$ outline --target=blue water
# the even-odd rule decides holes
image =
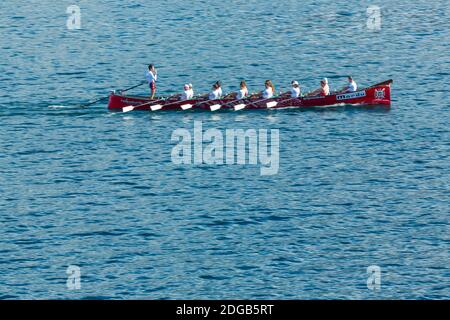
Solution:
[[[141,299],[445,299],[450,297],[450,192],[450,145],[448,88],[450,77],[449,13],[447,1],[267,1],[143,1],[23,1],[3,0],[0,5],[0,192],[0,299],[88,298]],[[108,113],[104,101],[84,110],[72,106],[100,97],[113,89],[130,87],[142,80],[147,63],[155,63],[159,71],[159,93],[174,93],[186,82],[193,82],[197,91],[206,91],[217,78],[223,81],[225,91],[234,90],[242,78],[247,79],[251,91],[260,90],[264,79],[272,79],[278,88],[285,90],[292,79],[300,81],[305,90],[315,88],[322,77],[328,77],[333,90],[345,84],[345,75],[352,74],[360,87],[393,78],[391,110],[347,108],[314,111],[282,110],[229,112],[154,112]],[[261,176],[258,165],[176,165],[171,162],[172,131],[181,127],[192,131],[194,120],[202,120],[204,129],[280,129],[280,167],[277,175]],[[368,31],[366,10],[369,5],[381,6],[381,31]],[[66,8],[73,3],[81,7],[81,29],[68,31]],[[81,267],[81,290],[68,290],[66,270],[70,264]],[[368,290],[366,268],[372,265],[381,267],[381,288],[376,291]],[[130,93],[147,94],[146,88],[139,88]]]

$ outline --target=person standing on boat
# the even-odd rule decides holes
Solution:
[[[341,93],[349,93],[357,91],[357,85],[355,81],[353,80],[352,76],[348,76],[347,78],[348,80],[348,84],[342,89]]]
[[[151,99],[153,99],[155,95],[156,91],[157,72],[157,71],[153,64],[150,64],[148,67],[148,72],[146,72],[146,78],[149,84],[149,85],[151,92]]]

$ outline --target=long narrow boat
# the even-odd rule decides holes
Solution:
[[[217,100],[197,99],[181,101],[173,98],[164,98],[164,97],[152,99],[141,96],[129,96],[114,92],[110,94],[108,108],[112,111],[122,111],[129,106],[133,106],[132,110],[181,110],[192,109],[209,110],[228,109],[237,110],[242,108],[251,109],[283,108],[290,107],[306,108],[311,107],[322,107],[344,105],[358,105],[362,106],[379,105],[391,106],[391,93],[390,91],[393,80],[388,80],[372,86],[350,93],[335,93],[325,96],[319,96],[292,98],[280,97],[276,97],[269,99],[254,98],[241,100],[231,99],[221,99]]]

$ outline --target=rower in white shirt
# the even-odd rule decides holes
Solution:
[[[193,92],[190,87],[189,84],[185,84],[184,87],[184,91],[180,96],[180,100],[189,100],[193,98]]]
[[[192,83],[189,83],[188,85],[189,87],[191,98],[191,100],[194,96],[194,92]]]
[[[209,93],[208,98],[210,100],[216,100],[220,98],[222,93],[222,91],[218,83],[215,83],[212,88],[212,91]]]
[[[301,94],[301,90],[298,82],[294,80],[293,82],[292,80],[291,98],[298,98]]]
[[[275,92],[276,92],[275,88],[271,80],[266,80],[265,83],[265,89],[261,92],[255,95],[252,95],[252,97],[256,97],[257,98],[259,97],[265,99],[269,99],[273,97]]]
[[[348,76],[348,83],[341,91],[341,93],[348,93],[357,91],[357,85],[355,81],[353,80],[352,76]]]
[[[245,79],[240,82],[240,87],[239,91],[235,92],[232,92],[225,96],[225,98],[230,99],[230,98],[233,99],[241,100],[246,98],[249,94],[248,95],[248,90]]]
[[[245,98],[248,97],[248,90],[247,85],[245,80],[242,80],[240,84],[240,90],[237,92],[236,99],[238,99],[240,100]]]
[[[216,85],[218,89],[219,96],[220,98],[223,94],[223,92],[221,86],[221,81],[216,81],[215,85]]]

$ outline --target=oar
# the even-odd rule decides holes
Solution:
[[[109,98],[109,94],[108,96],[100,98],[96,100],[83,105],[78,106],[81,108],[84,108],[88,106],[92,105],[98,102],[105,100]],[[125,92],[133,89],[143,85],[147,81],[143,82],[142,82],[139,84],[123,90],[121,90],[121,92]]]
[[[179,94],[174,94],[163,99],[155,100],[142,104],[135,106],[130,105],[123,108],[122,109],[123,113],[133,111],[134,109],[146,106],[152,104],[150,107],[153,112],[162,108],[162,105],[160,104],[153,104],[156,103],[167,100],[178,95]]]
[[[156,100],[148,102],[135,106],[127,106],[122,109],[123,112],[128,112],[133,110],[137,108],[148,106],[150,104],[159,102],[167,100],[174,97],[179,96],[179,94],[175,94],[165,98],[167,99]],[[173,102],[162,105],[160,104],[155,104],[150,106],[151,111],[156,111],[161,109],[164,107],[166,107],[182,102],[181,100],[178,100]],[[181,109],[186,110],[191,108],[195,105],[189,104],[187,102],[187,104],[180,105]],[[196,99],[195,98],[195,97],[192,97],[194,98],[188,100]]]
[[[246,98],[238,99],[236,101],[236,99],[224,104],[215,104],[210,106],[210,110],[212,111],[216,111],[220,109],[221,107],[229,105],[236,102],[241,101],[247,100],[250,98],[248,97],[244,97]],[[245,107],[245,104],[234,105],[235,109],[235,110],[239,110]],[[196,105],[199,104],[210,102],[219,99],[212,99],[214,100],[209,100],[197,103]],[[242,106],[241,108],[237,109],[235,107]],[[190,105],[191,107],[193,106],[191,105]]]
[[[247,104],[239,104],[234,106],[234,110],[236,111],[241,110],[251,105],[255,105],[259,103],[273,99],[275,98],[273,97],[269,98],[267,98],[255,101],[256,102],[251,102]],[[276,106],[279,103],[276,101],[273,101],[266,103],[266,107],[268,108],[272,108]],[[283,92],[281,95],[284,94]],[[246,99],[248,99],[247,97]],[[282,101],[284,101],[283,99]],[[234,102],[236,102],[235,100]]]
[[[189,109],[196,106],[200,104],[206,104],[213,101],[220,100],[220,98],[218,99],[213,99],[197,102],[197,103],[193,105],[188,105],[190,106]],[[222,106],[219,104],[214,104],[210,106],[209,105],[209,109],[212,111],[216,111],[219,110]],[[180,107],[183,108],[183,106]],[[185,110],[184,108],[183,110]]]
[[[194,106],[200,103],[204,103],[208,101],[200,101],[202,102],[197,102],[197,103],[193,105],[188,103],[180,105],[180,107],[182,110],[186,110],[190,109]],[[181,99],[180,101],[172,102],[174,103],[165,104],[164,107],[169,106],[182,102]],[[203,96],[199,95],[190,99],[188,100],[194,100],[194,99],[202,97]]]
[[[227,106],[233,103],[239,102],[242,101],[250,99],[248,98],[250,97],[245,97],[245,98],[234,100],[224,104],[221,105],[223,106]],[[234,105],[234,109],[235,111],[240,110],[244,108],[245,108],[246,105],[244,104],[236,104],[238,105]]]
[[[219,99],[210,99],[212,100],[207,100],[198,102],[192,105],[193,104],[186,104],[179,106],[184,110],[186,110],[191,108],[200,104],[204,104],[217,100],[221,100]],[[221,105],[219,104],[213,104],[215,105],[211,105],[210,108],[211,111],[215,111],[221,108]]]

